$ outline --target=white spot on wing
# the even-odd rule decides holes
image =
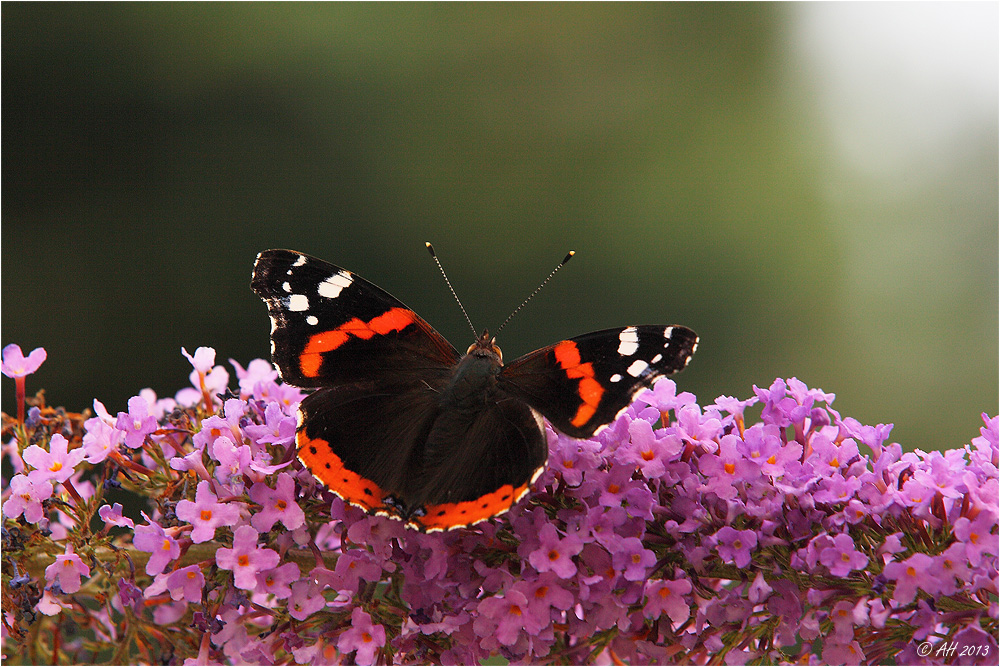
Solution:
[[[663,356],[662,354],[657,354],[651,361],[651,363],[657,363],[662,360]]]
[[[648,364],[644,361],[640,360],[635,360],[627,369],[628,374],[632,376],[637,378],[648,368]]]
[[[301,266],[305,264],[307,260],[306,256],[302,255],[299,255],[296,261],[290,266],[295,267]]]
[[[289,294],[292,290],[290,283],[286,280],[282,285],[283,290]]]
[[[664,333],[664,337],[667,339],[671,339],[672,337],[673,330],[673,326],[669,326],[665,328]]]
[[[306,322],[310,325],[314,325],[318,324],[318,319],[315,315],[310,315],[306,317]]]
[[[309,309],[309,303],[308,298],[304,295],[297,295],[293,294],[287,298],[286,303],[288,310],[295,312],[305,311]]]
[[[318,294],[323,297],[333,299],[338,297],[343,289],[352,284],[353,278],[347,271],[340,271],[321,283],[320,283],[317,289]]]
[[[619,382],[622,378],[621,374],[617,374],[612,375],[609,379],[610,382],[615,383]]]
[[[630,356],[636,353],[638,349],[638,334],[635,327],[627,327],[620,332],[619,336],[620,344],[618,348],[618,353],[623,356]]]

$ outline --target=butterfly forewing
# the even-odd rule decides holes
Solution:
[[[267,250],[258,256],[250,286],[267,304],[272,323],[272,357],[286,383],[301,387],[321,387],[360,381],[396,384],[416,383],[426,375],[444,375],[460,359],[457,351],[427,323],[393,296],[357,275],[314,257],[288,250]]]
[[[612,421],[632,400],[641,389],[651,386],[656,379],[683,369],[696,349],[698,337],[684,326],[645,325],[599,331],[568,339],[518,358],[502,370],[497,384],[503,391],[522,400],[545,416],[557,430],[578,438],[590,437],[602,426]]]

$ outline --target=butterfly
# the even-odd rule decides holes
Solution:
[[[430,532],[472,525],[507,511],[524,496],[546,466],[548,453],[544,417],[555,429],[573,438],[589,438],[615,419],[644,387],[687,366],[699,339],[689,328],[677,325],[630,326],[586,333],[531,352],[505,365],[494,337],[485,330],[462,354],[410,308],[374,284],[349,271],[302,253],[288,250],[268,250],[258,254],[251,281],[252,290],[266,303],[271,321],[272,359],[284,383],[312,390],[299,405],[296,443],[299,460],[321,483],[346,502],[402,521],[410,528]]]

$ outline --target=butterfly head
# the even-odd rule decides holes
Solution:
[[[468,348],[466,354],[485,357],[494,357],[502,366],[502,353],[499,347],[495,343],[495,336],[491,336],[488,330],[484,330],[483,334]]]

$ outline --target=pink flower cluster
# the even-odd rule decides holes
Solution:
[[[527,498],[506,515],[468,529],[422,535],[391,519],[368,515],[325,491],[294,457],[295,414],[300,392],[277,382],[272,366],[256,359],[245,369],[233,362],[240,389],[223,400],[230,378],[209,347],[189,357],[192,386],[165,400],[146,389],[113,418],[99,402],[80,431],[54,432],[57,418],[29,414],[37,445],[4,447],[17,474],[4,487],[5,558],[17,564],[5,602],[4,652],[7,658],[28,656],[16,637],[32,624],[67,615],[112,647],[130,623],[185,663],[405,663],[477,664],[496,655],[514,663],[821,662],[951,663],[948,655],[918,653],[921,642],[977,647],[972,662],[997,664],[998,418],[985,416],[981,434],[960,450],[906,453],[887,441],[891,425],[866,426],[831,409],[834,397],[791,378],[757,389],[747,401],[723,396],[705,408],[663,379],[594,439],[580,441],[549,431],[550,465]],[[117,484],[147,500],[146,510],[131,518],[104,497]],[[62,637],[63,659],[91,662],[83,637]],[[129,659],[158,662],[148,644],[133,647]],[[111,606],[79,606],[86,596],[110,598]],[[32,575],[30,563],[47,553],[45,570]],[[98,515],[104,530],[89,534],[89,518]]]

